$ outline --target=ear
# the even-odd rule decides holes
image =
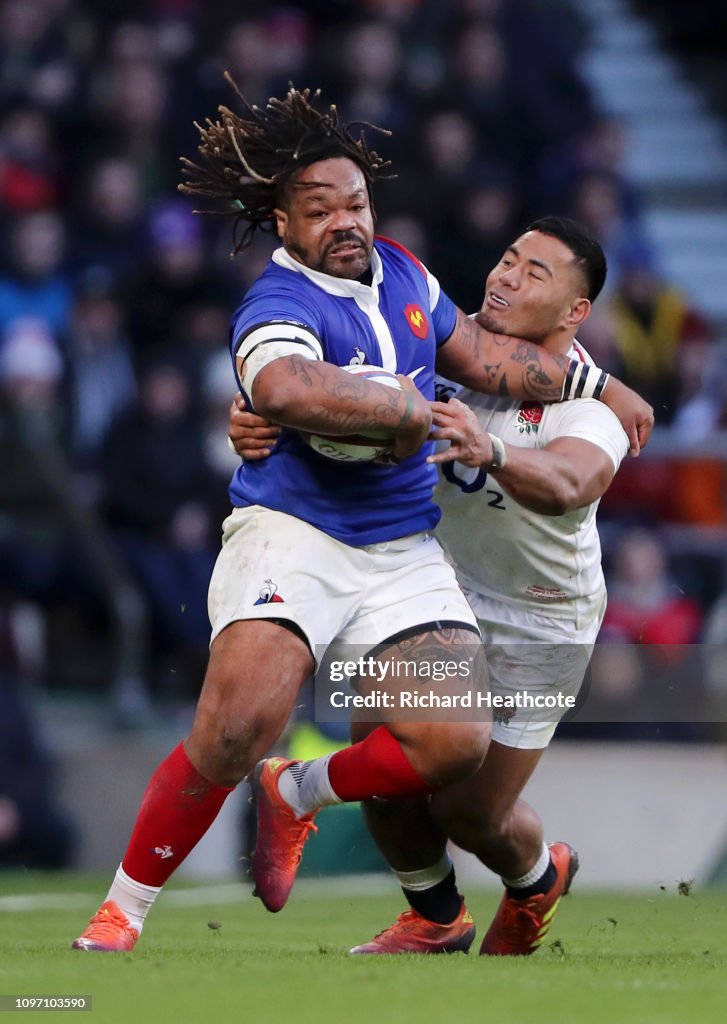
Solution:
[[[578,298],[571,306],[566,316],[565,322],[568,327],[579,327],[588,317],[591,310],[591,302],[585,298]]]
[[[283,241],[288,221],[288,216],[287,212],[279,208],[275,208],[273,212],[276,223],[276,231],[279,238]]]

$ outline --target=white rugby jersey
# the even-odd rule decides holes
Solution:
[[[455,462],[444,464],[435,496],[444,514],[437,532],[454,564],[462,585],[485,596],[549,616],[572,619],[577,628],[581,628],[601,605],[605,588],[596,520],[597,502],[561,516],[549,516],[529,511],[508,495],[484,469],[476,470]],[[440,379],[437,389],[439,396],[458,397],[475,412],[484,429],[517,446],[540,449],[562,436],[580,437],[606,450],[617,470],[628,449],[628,438],[616,415],[601,402],[589,399],[543,405],[537,402],[513,401],[475,392]],[[576,342],[568,354],[591,363],[591,359]]]

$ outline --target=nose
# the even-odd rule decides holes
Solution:
[[[512,289],[517,289],[519,286],[521,278],[520,269],[516,266],[512,266],[505,269],[501,272],[499,277],[500,283]]]
[[[330,229],[335,232],[346,231],[352,231],[356,226],[356,221],[351,211],[346,209],[342,209],[335,212],[329,221]]]

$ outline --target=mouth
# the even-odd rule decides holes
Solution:
[[[331,247],[328,251],[328,256],[343,258],[351,257],[358,254],[363,250],[363,246],[355,242],[346,242]]]
[[[509,304],[500,294],[490,291],[487,296],[487,305],[491,308],[504,309],[509,308]]]

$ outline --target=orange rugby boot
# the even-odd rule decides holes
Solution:
[[[410,909],[401,914],[392,925],[377,935],[369,942],[350,949],[350,954],[376,954],[391,955],[407,953],[437,954],[458,952],[467,953],[476,935],[476,930],[473,919],[462,901],[459,914],[451,924],[439,924],[425,919],[414,910]]]
[[[296,877],[305,843],[312,831],[318,831],[313,823],[315,813],[297,817],[279,793],[278,778],[289,766],[300,762],[278,758],[271,758],[259,761],[251,778],[252,800],[256,807],[257,825],[256,847],[252,855],[251,872],[255,887],[252,893],[261,899],[266,909],[274,913],[280,911],[286,903]]]
[[[91,919],[88,926],[79,938],[72,943],[72,949],[100,952],[119,952],[132,951],[139,937],[139,931],[131,926],[128,919],[114,901],[105,901]]]
[[[565,843],[555,843],[548,846],[556,872],[556,880],[549,891],[523,899],[513,899],[507,894],[503,897],[493,921],[485,936],[480,949],[480,955],[505,956],[530,955],[541,945],[551,925],[561,897],[569,892],[572,881],[579,865],[578,853]]]

